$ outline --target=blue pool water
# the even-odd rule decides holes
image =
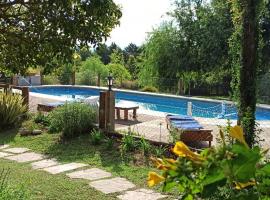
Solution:
[[[191,99],[177,98],[135,93],[124,92],[116,91],[116,101],[124,100],[133,102],[141,107],[148,110],[168,113],[179,114],[187,114],[187,106],[188,102],[192,102],[192,114],[193,116],[209,118],[216,118],[237,119],[237,110],[235,106],[230,104],[226,104],[222,106],[222,103],[197,100]],[[99,95],[100,90],[91,88],[67,87],[33,87],[29,89],[31,92],[64,97],[68,99],[82,99],[91,96],[95,96]],[[261,108],[257,108],[256,113],[256,120],[270,120],[270,109]]]

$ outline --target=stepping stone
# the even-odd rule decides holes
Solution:
[[[73,170],[79,168],[87,166],[87,164],[77,163],[69,163],[67,164],[59,165],[46,168],[42,169],[52,174],[56,174],[61,173],[67,171]]]
[[[101,180],[95,181],[90,183],[90,186],[95,188],[95,189],[104,193],[107,194],[118,192],[121,192],[135,187],[136,186],[132,183],[123,178],[117,177],[117,178]]]
[[[29,153],[24,153],[20,154],[7,157],[4,158],[7,159],[19,162],[20,163],[35,161],[44,159],[44,156],[43,155],[31,152]]]
[[[8,156],[12,156],[13,154],[8,153],[4,152],[0,152],[0,158],[3,158]]]
[[[122,200],[157,200],[162,199],[168,196],[164,195],[162,195],[151,190],[143,189],[139,189],[134,191],[129,191],[125,192],[125,194],[117,196],[117,198],[121,199]]]
[[[107,172],[97,168],[91,168],[93,169],[88,169],[80,171],[78,171],[67,174],[67,176],[73,179],[85,179],[93,181],[94,180],[100,179],[107,178],[112,176],[111,173]]]
[[[3,151],[4,151],[17,154],[22,153],[24,153],[30,150],[26,148],[9,148],[7,149],[3,149]]]
[[[3,144],[1,145],[0,146],[0,150],[5,148],[9,147],[9,145]]]
[[[45,159],[47,160],[36,161],[38,162],[31,163],[33,169],[38,169],[47,168],[52,166],[59,165],[59,163],[54,159]]]

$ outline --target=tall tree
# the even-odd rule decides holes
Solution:
[[[54,57],[58,59],[71,60],[72,54],[77,47],[92,44],[96,44],[102,41],[108,37],[110,32],[119,22],[121,15],[120,8],[111,0],[57,0],[36,0],[32,1],[26,0],[8,0],[0,2],[0,67],[10,69],[15,72],[24,72],[28,66],[44,65]]]
[[[238,40],[234,40],[233,48],[235,55],[234,63],[238,69],[238,83],[237,87],[238,91],[238,95],[239,111],[238,109],[239,122],[243,128],[245,136],[247,142],[251,147],[255,141],[255,122],[256,100],[256,95],[257,67],[257,63],[258,59],[257,55],[258,41],[258,20],[260,5],[261,1],[255,0],[233,0],[232,3],[233,23],[234,21],[235,31],[233,37]]]

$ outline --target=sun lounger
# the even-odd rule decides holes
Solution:
[[[171,130],[176,130],[180,132],[180,139],[185,142],[204,141],[210,142],[209,143],[209,148],[211,145],[211,143],[213,139],[212,130],[207,130],[202,128],[204,127],[200,125],[198,121],[197,121],[193,118],[189,116],[177,115],[168,115],[166,116],[167,128]]]

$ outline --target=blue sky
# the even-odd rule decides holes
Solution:
[[[170,11],[171,4],[171,0],[113,0],[122,7],[122,17],[120,21],[120,25],[112,31],[111,36],[106,43],[109,45],[114,42],[122,48],[126,47],[131,42],[137,45],[141,45],[145,40],[147,36],[147,33],[152,31],[153,27],[157,27],[162,21],[166,20],[166,12]]]

